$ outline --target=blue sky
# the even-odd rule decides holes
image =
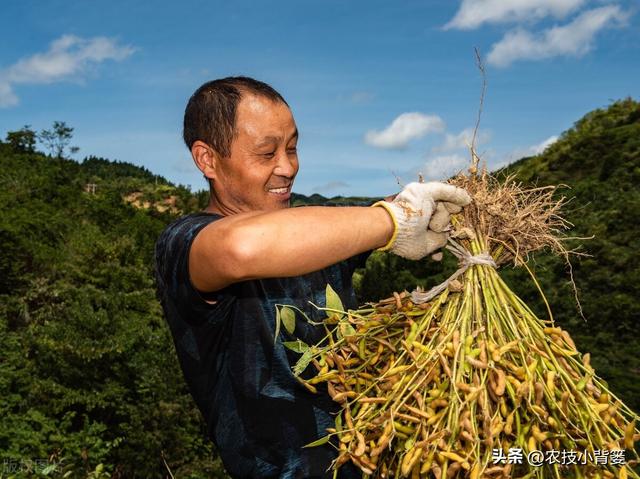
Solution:
[[[172,2],[74,1],[10,1],[4,2],[0,25],[0,136],[29,123],[37,131],[60,119],[75,128],[76,160],[89,154],[134,163],[195,190],[206,186],[180,139],[182,115],[188,97],[203,81],[231,75],[249,75],[272,84],[290,103],[301,134],[299,146],[300,170],[293,191],[328,195],[382,195],[397,191],[397,184],[415,180],[418,172],[430,179],[441,179],[467,165],[469,155],[464,145],[475,122],[481,84],[472,49],[478,46],[484,58],[488,86],[477,148],[491,168],[539,151],[586,112],[627,96],[640,98],[640,14],[637,3],[630,0],[602,1],[575,0],[351,1],[194,1]]]

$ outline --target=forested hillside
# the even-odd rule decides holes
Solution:
[[[0,145],[0,209],[0,457],[4,472],[16,471],[21,478],[43,463],[59,465],[54,478],[72,470],[70,477],[109,477],[161,477],[169,472],[163,458],[177,477],[224,477],[204,436],[200,416],[187,393],[155,293],[152,271],[153,246],[158,234],[176,215],[154,205],[173,195],[175,206],[182,211],[200,209],[199,197],[182,188],[177,188],[137,166],[91,158],[82,163],[14,150],[5,144]],[[153,205],[146,210],[125,200],[136,192]]]
[[[590,256],[572,258],[573,272],[584,314],[583,320],[577,308],[568,270],[563,260],[543,253],[532,259],[531,265],[552,308],[557,323],[570,331],[581,351],[590,352],[597,372],[610,382],[610,386],[636,411],[640,411],[640,246],[640,113],[640,103],[627,99],[612,104],[609,108],[596,110],[584,116],[541,155],[523,159],[496,173],[501,177],[515,173],[518,180],[530,185],[567,185],[558,191],[569,199],[564,217],[575,226],[566,234],[572,236],[593,238],[568,242]],[[443,280],[455,270],[455,262],[451,255],[441,263],[427,262],[410,262],[394,256],[375,254],[369,261],[359,280],[361,299],[372,300],[389,295],[394,290],[410,289],[416,284],[431,286]],[[515,290],[542,316],[545,310],[541,298],[527,272],[520,269],[503,268],[503,275]]]
[[[170,335],[156,297],[153,279],[153,245],[161,230],[179,215],[201,209],[206,203],[207,193],[193,193],[137,166],[90,157],[80,163],[0,143],[0,434],[0,462],[13,468],[17,478],[39,476],[81,478],[131,477],[148,478],[166,477],[193,478],[226,477],[211,445],[203,435],[204,426],[183,382]],[[575,226],[570,235],[595,237],[581,242],[588,257],[573,259],[573,270],[586,320],[579,316],[563,260],[540,253],[531,264],[552,306],[557,322],[572,333],[580,350],[592,352],[592,363],[614,391],[638,412],[640,408],[640,242],[639,238],[640,210],[640,103],[627,99],[587,114],[541,155],[512,164],[500,174],[516,173],[521,181],[532,184],[567,184],[561,193],[572,198],[565,215]],[[392,291],[436,284],[455,270],[455,261],[449,256],[442,262],[411,262],[376,252],[355,279],[362,302],[389,296]],[[505,268],[504,274],[514,289],[542,314],[540,296],[526,272]],[[371,199],[294,196],[294,204],[365,204]]]

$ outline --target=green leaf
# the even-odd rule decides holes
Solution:
[[[41,474],[46,475],[47,475],[55,471],[57,467],[57,465],[55,464],[51,464],[42,469]]]
[[[313,354],[313,349],[309,347],[303,354],[294,366],[293,371],[296,376],[299,376],[307,367],[311,361]]]
[[[304,353],[309,349],[309,346],[305,343],[299,340],[295,340],[297,341],[291,341],[283,342],[283,345],[289,349],[297,353],[303,354]]]
[[[344,309],[342,302],[339,296],[332,288],[329,283],[327,284],[326,291],[326,308],[334,310],[343,311]]]
[[[342,415],[341,413],[337,415],[335,421],[335,428],[337,432],[341,432],[343,423],[342,422]]]
[[[289,334],[293,334],[295,327],[296,319],[295,312],[290,308],[286,306],[282,306],[280,313],[280,318],[286,330]]]
[[[329,441],[331,435],[327,435],[317,440],[303,446],[303,448],[305,448],[316,447],[325,444]]]

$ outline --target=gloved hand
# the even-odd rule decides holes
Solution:
[[[471,202],[471,198],[465,190],[451,185],[437,182],[419,183],[415,182],[409,184],[397,195],[393,201],[381,201],[372,205],[384,207],[391,216],[395,227],[392,238],[387,245],[378,250],[383,251],[387,250],[402,257],[413,260],[418,260],[441,248],[446,244],[448,236],[448,228],[451,214],[459,212],[461,208]]]

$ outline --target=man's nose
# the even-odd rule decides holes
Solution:
[[[294,176],[297,170],[297,155],[293,154],[293,155],[283,151],[278,156],[278,162],[274,172],[276,175],[290,178]]]

